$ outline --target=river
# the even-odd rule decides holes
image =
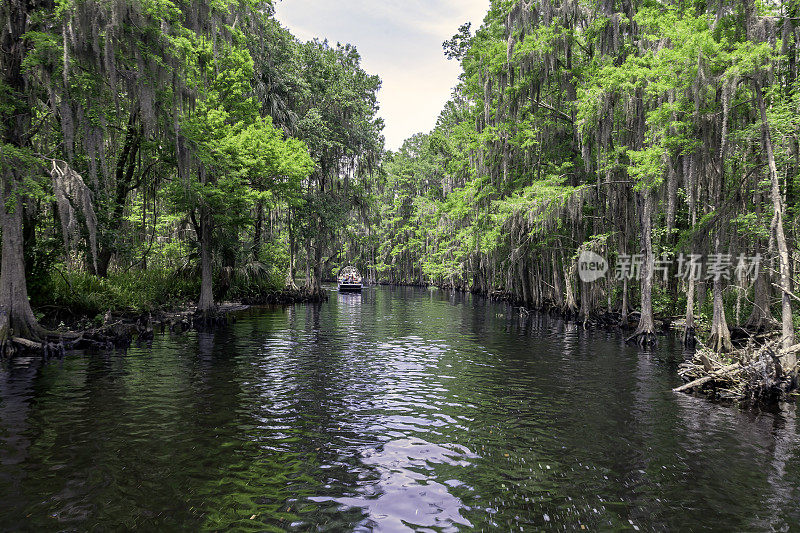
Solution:
[[[590,331],[540,315],[524,316],[512,307],[464,294],[412,288],[368,288],[360,295],[332,295],[324,305],[252,310],[240,314],[235,323],[212,334],[157,335],[151,345],[135,345],[124,353],[69,354],[62,360],[17,359],[0,365],[0,530],[230,529],[262,531],[543,530],[786,530],[800,528],[800,443],[794,405],[771,412],[746,412],[673,392],[677,366],[684,356],[677,342],[666,338],[649,353],[627,346],[616,332]]]

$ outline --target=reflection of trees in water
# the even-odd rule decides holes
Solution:
[[[798,446],[800,442],[796,425],[797,409],[796,404],[781,404],[774,414],[764,416],[764,424],[759,424],[759,430],[763,428],[766,445],[764,449],[767,456],[767,462],[765,466],[766,482],[769,488],[761,504],[757,519],[753,519],[747,528],[776,529],[800,522],[800,512],[795,504],[798,500],[797,476]],[[772,424],[771,431],[767,431],[767,425],[771,419]],[[790,472],[792,468],[796,469],[794,473]]]
[[[82,501],[84,496],[100,487],[98,460],[102,460],[109,446],[99,425],[93,421],[94,416],[107,421],[115,413],[114,408],[119,399],[114,379],[101,379],[98,375],[114,369],[112,356],[93,355],[82,358],[48,362],[32,361],[19,368],[19,358],[11,362],[12,368],[1,378],[4,382],[0,389],[0,404],[5,412],[0,421],[3,431],[15,435],[14,444],[3,449],[16,450],[17,458],[3,457],[3,465],[20,464],[12,494],[18,495],[24,503],[13,507],[18,519],[24,518],[28,527],[47,528],[89,519],[95,507]],[[10,502],[5,498],[0,505],[0,510]]]
[[[152,450],[162,451],[152,440],[130,432],[131,428],[141,430],[145,421],[153,419],[148,414],[141,423],[135,422],[137,411],[144,408],[134,394],[142,360],[135,358],[126,359],[115,352],[83,355],[70,354],[62,361],[52,361],[36,367],[36,372],[28,375],[28,385],[35,396],[21,425],[30,442],[22,477],[16,492],[25,496],[27,506],[18,506],[16,510],[26,518],[27,527],[46,529],[95,525],[107,522],[109,515],[121,519],[139,515],[141,502],[149,499],[152,508],[158,507],[156,497],[148,493],[161,485],[162,478],[152,479],[149,459]],[[174,507],[174,499],[170,498],[170,504],[175,515],[181,515]],[[4,393],[17,394],[14,390],[3,387]]]
[[[316,493],[316,481],[303,475],[304,469],[314,460],[290,442],[298,437],[294,429],[276,421],[271,415],[272,399],[261,397],[262,380],[271,381],[260,372],[264,360],[270,356],[262,347],[273,331],[272,314],[263,320],[244,320],[227,329],[197,335],[197,363],[192,375],[191,389],[195,400],[192,418],[192,430],[188,443],[192,448],[186,451],[185,471],[192,477],[192,488],[185,496],[186,503],[193,508],[204,529],[231,529],[262,530],[266,527],[284,528],[299,518],[294,503],[296,497]]]
[[[353,384],[360,392],[350,400],[362,436],[353,448],[363,469],[368,469],[372,477],[361,481],[357,493],[334,499],[341,504],[363,508],[367,519],[360,525],[391,530],[403,527],[403,522],[431,527],[446,526],[450,519],[462,524],[469,523],[458,514],[463,504],[443,482],[438,469],[448,462],[463,473],[465,465],[454,457],[469,451],[448,445],[450,441],[441,434],[444,424],[433,415],[446,412],[447,399],[435,372],[447,349],[442,340],[446,327],[441,321],[443,309],[450,309],[428,298],[421,300],[424,289],[401,288],[375,292],[361,316],[364,333],[344,351],[354,364]]]
[[[466,295],[420,289],[366,290],[358,300],[341,300],[338,295],[322,306],[297,306],[243,314],[238,322],[212,333],[156,338],[152,350],[132,349],[128,355],[68,356],[65,361],[20,368],[0,367],[0,461],[0,485],[0,530],[32,510],[31,528],[49,529],[117,524],[120,528],[311,529],[317,523],[336,530],[400,526],[402,520],[428,527],[470,526],[487,529],[555,526],[626,527],[628,517],[642,527],[679,529],[708,522],[732,530],[750,530],[797,522],[796,511],[785,503],[797,499],[797,431],[793,412],[754,416],[668,392],[674,370],[663,362],[668,345],[648,355],[624,346],[617,335],[582,330],[540,314],[520,315],[518,309]]]
[[[675,426],[685,453],[684,467],[687,485],[691,486],[695,498],[691,503],[696,506],[699,500],[706,504],[684,518],[684,522],[713,520],[716,524],[729,530],[783,530],[798,522],[796,506],[786,504],[797,499],[797,476],[787,474],[788,463],[797,461],[796,449],[800,441],[795,424],[795,406],[786,406],[775,413],[750,412],[711,403],[701,398],[695,398],[681,394],[676,396],[679,416]]]
[[[213,381],[237,382],[241,388],[228,394],[235,404],[228,407],[223,397],[215,409],[239,413],[229,436],[230,462],[217,478],[209,480],[197,501],[205,501],[207,528],[225,528],[239,526],[259,529],[257,525],[304,530],[312,524],[334,521],[341,529],[349,529],[364,518],[358,509],[343,513],[337,511],[336,506],[309,500],[327,492],[341,494],[345,487],[357,486],[359,478],[357,455],[346,453],[348,439],[353,440],[357,435],[348,426],[346,373],[336,346],[335,334],[317,305],[287,307],[277,320],[275,314],[237,323],[233,343],[218,344],[214,351],[232,353],[236,375],[224,376],[217,371]],[[270,331],[252,335],[250,322],[261,324],[268,319],[273,325]],[[236,342],[250,335],[251,346],[236,346]],[[216,387],[217,394],[226,387]]]
[[[336,517],[330,527],[346,530],[365,522],[368,517],[360,507],[353,507],[342,513],[342,503],[336,499],[344,494],[354,493],[358,487],[377,478],[378,474],[361,460],[360,450],[365,444],[373,442],[369,431],[370,419],[359,412],[369,401],[369,393],[363,387],[363,376],[375,375],[376,370],[367,364],[363,357],[369,343],[362,306],[369,297],[366,292],[361,294],[336,294],[327,304],[306,308],[305,324],[298,324],[297,330],[305,333],[311,341],[298,345],[293,355],[297,385],[294,396],[299,427],[304,432],[306,445],[314,451],[319,465],[324,465],[324,470],[309,471],[307,475],[326,479],[327,484],[318,491],[313,500],[318,505],[306,516],[310,524],[323,524]]]
[[[33,361],[29,364],[15,364],[5,360],[0,367],[0,494],[4,495],[0,502],[0,529],[21,529],[25,521],[21,511],[27,504],[24,487],[25,472],[23,463],[27,460],[31,443],[28,419],[34,394],[34,382],[37,372],[38,362]],[[19,510],[8,519],[3,517],[15,509]]]
[[[586,454],[583,465],[578,465],[573,446],[591,444],[583,442],[583,436],[571,434],[574,426],[582,416],[574,409],[571,393],[565,390],[574,380],[575,367],[583,341],[574,326],[538,313],[521,314],[518,308],[476,297],[473,302],[460,310],[461,320],[466,324],[462,329],[475,345],[458,344],[458,361],[470,354],[469,359],[460,364],[452,387],[462,402],[476,407],[467,432],[457,442],[464,443],[479,455],[471,472],[463,479],[470,488],[460,487],[454,489],[469,509],[463,513],[475,526],[513,530],[519,527],[543,528],[553,524],[576,528],[578,523],[589,524],[598,518],[595,487],[607,483],[596,470],[586,470],[593,454]],[[551,356],[570,353],[571,360]],[[603,398],[595,396],[588,409]]]
[[[534,509],[542,509],[541,495],[549,494],[548,499],[565,499],[557,478],[564,474],[554,453],[540,445],[548,430],[541,427],[553,419],[553,402],[538,401],[526,380],[514,367],[521,361],[499,358],[506,321],[496,316],[501,307],[469,295],[438,290],[426,295],[424,289],[402,289],[401,297],[378,305],[383,327],[375,329],[381,341],[373,364],[379,367],[380,386],[375,389],[381,415],[374,430],[383,433],[387,441],[379,448],[365,450],[365,458],[382,473],[378,498],[352,501],[366,506],[379,523],[391,530],[401,519],[422,527],[450,527],[449,522],[481,528],[510,528],[513,523],[529,524]],[[502,454],[524,449],[537,460],[526,463],[518,453]]]

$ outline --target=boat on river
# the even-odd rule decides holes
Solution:
[[[338,290],[341,292],[360,292],[362,289],[362,276],[356,268],[352,266],[346,266],[340,270],[337,277],[338,281]]]

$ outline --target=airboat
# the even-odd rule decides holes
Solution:
[[[341,292],[360,292],[362,289],[362,276],[356,268],[352,266],[346,266],[339,271],[338,278],[338,290]]]

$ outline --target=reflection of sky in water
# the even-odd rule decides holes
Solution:
[[[244,313],[231,328],[211,334],[156,337],[152,348],[134,347],[126,354],[73,355],[41,366],[39,359],[0,364],[0,494],[0,529],[118,529],[365,530],[510,530],[687,529],[701,526],[737,531],[800,528],[800,513],[791,503],[800,497],[800,464],[794,407],[775,413],[746,413],[670,392],[682,351],[667,340],[647,354],[627,346],[615,332],[593,331],[466,295],[423,289],[368,288],[361,294],[331,294],[327,304]]]
[[[461,486],[461,481],[453,479],[439,483],[430,479],[433,469],[430,464],[437,463],[466,467],[471,464],[457,458],[462,457],[475,457],[467,449],[455,446],[448,448],[417,439],[406,439],[398,438],[384,443],[373,449],[366,449],[361,452],[362,461],[368,465],[373,465],[380,473],[380,479],[372,485],[364,486],[358,498],[341,497],[333,500],[345,506],[362,507],[368,515],[366,522],[381,529],[391,530],[402,529],[404,524],[409,522],[422,527],[445,527],[456,524],[473,525],[459,513],[464,504],[449,492],[449,485]],[[401,431],[409,430],[410,426],[402,423],[395,428]],[[325,498],[312,498],[311,501],[325,501]]]

